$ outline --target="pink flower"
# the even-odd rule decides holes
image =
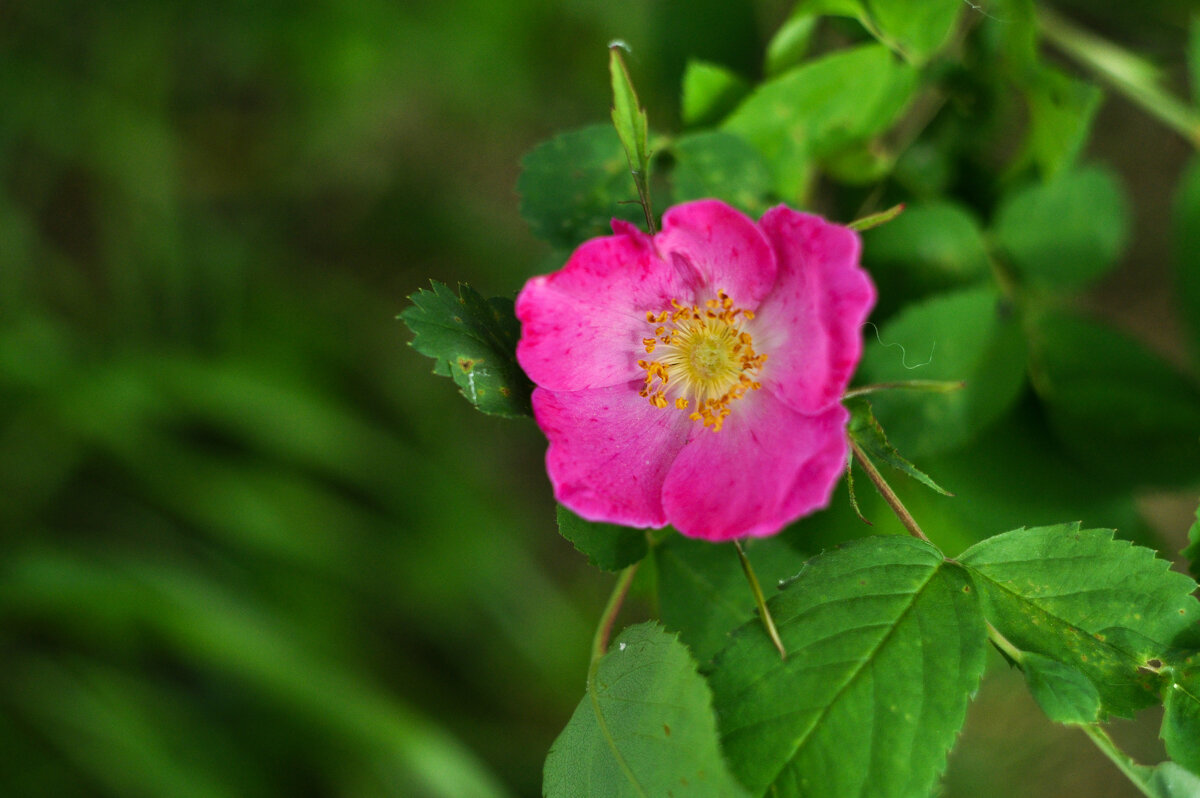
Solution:
[[[757,224],[718,200],[702,200],[673,207],[663,216],[663,230],[652,237],[623,222],[613,221],[614,235],[584,242],[557,273],[531,279],[517,298],[516,313],[523,326],[516,358],[537,387],[532,396],[535,419],[550,441],[546,464],[557,500],[585,519],[642,527],[671,525],[687,536],[716,541],[774,534],[791,521],[827,505],[848,458],[845,429],[849,415],[839,402],[861,355],[860,329],[876,299],[873,284],[858,264],[860,242],[855,232],[782,206],[769,210]]]

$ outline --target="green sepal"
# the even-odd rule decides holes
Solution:
[[[1036,653],[1027,652],[1022,654],[1020,665],[1031,693],[1038,704],[1051,721],[1067,724],[1083,724],[1097,722],[1102,706],[1100,692],[1087,676],[1069,665]]]
[[[435,360],[434,374],[451,377],[467,400],[482,412],[507,417],[531,415],[530,397],[533,386],[516,361],[515,352],[521,328],[514,314],[512,300],[498,297],[486,300],[468,285],[460,284],[457,297],[449,287],[436,281],[431,281],[431,290],[422,289],[409,298],[414,305],[399,315],[415,336],[411,344],[417,351]]]
[[[557,522],[560,534],[574,545],[579,552],[587,556],[590,563],[603,570],[610,571],[619,571],[645,557],[648,551],[647,535],[645,530],[606,523],[585,520],[560,504],[557,508]]]
[[[888,441],[883,429],[874,415],[869,401],[858,396],[844,401],[844,405],[851,413],[848,429],[848,433],[864,452],[874,460],[880,461],[918,481],[935,491],[947,496],[954,496],[903,457]]]
[[[621,45],[613,45],[609,47],[610,57],[610,72],[613,96],[612,120],[626,154],[637,192],[644,211],[648,228],[654,233],[653,213],[649,193],[649,177],[650,159],[648,147],[648,126],[646,113],[640,106],[629,73],[620,54]]]
[[[624,798],[628,796],[666,796],[674,794],[711,798],[748,798],[725,766],[718,740],[711,694],[686,646],[655,623],[645,623],[625,629],[592,667],[586,694],[551,749],[544,766],[543,795],[547,798]]]

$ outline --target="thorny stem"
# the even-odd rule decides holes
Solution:
[[[634,563],[623,570],[619,576],[603,612],[593,639],[591,658],[591,667],[589,671],[589,682],[597,664],[606,652],[613,625],[638,567],[638,563]]]
[[[915,520],[865,453],[852,438],[849,444],[855,456],[880,494],[906,529],[915,537],[926,542],[930,542]]]
[[[782,660],[787,660],[787,653],[765,600],[760,584],[739,540],[735,539],[734,544],[740,561],[755,600],[760,618],[768,635],[780,654]]]
[[[1184,137],[1194,147],[1200,149],[1200,116],[1192,109],[1158,85],[1158,79],[1149,65],[1120,47],[1090,32],[1077,28],[1065,19],[1042,6],[1037,10],[1039,27],[1044,36],[1061,50],[1090,69],[1111,84],[1116,90],[1141,107],[1152,116]]]

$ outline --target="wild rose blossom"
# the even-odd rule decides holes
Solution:
[[[558,272],[530,279],[516,300],[516,313],[523,327],[516,358],[536,386],[532,398],[535,419],[549,440],[547,467],[557,500],[585,519],[642,527],[672,525],[685,535],[715,541],[774,534],[790,522],[827,504],[846,463],[848,413],[839,402],[861,355],[860,329],[875,301],[875,288],[858,263],[860,243],[854,231],[779,205],[756,223],[718,200],[704,200],[674,206],[664,214],[662,231],[650,237],[628,223],[613,220],[614,235],[585,241]]]

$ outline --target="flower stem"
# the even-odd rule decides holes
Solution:
[[[638,567],[638,563],[634,563],[623,570],[619,576],[603,612],[593,640],[591,655],[591,663],[593,672],[600,658],[605,654],[613,626]]]
[[[1109,41],[1077,27],[1043,6],[1039,6],[1037,12],[1039,28],[1046,38],[1062,51],[1087,67],[1111,84],[1115,89],[1155,118],[1184,137],[1192,146],[1200,149],[1200,114],[1160,86],[1157,72],[1150,64]]]
[[[885,501],[889,504],[894,513],[907,530],[915,537],[926,542],[930,542],[915,520],[862,449],[851,438],[850,445],[856,458]]]
[[[739,540],[735,539],[733,542],[756,603],[760,618],[768,635],[780,654],[782,660],[787,660],[787,653],[768,607],[759,582]]]

